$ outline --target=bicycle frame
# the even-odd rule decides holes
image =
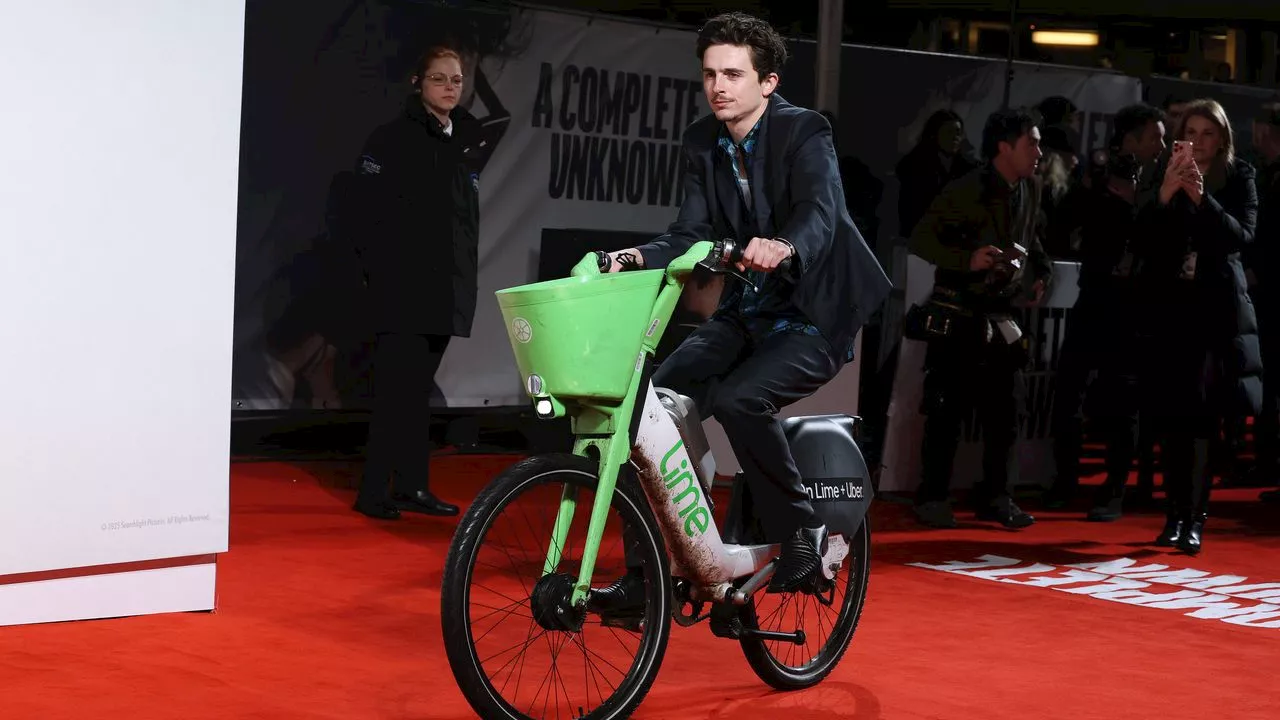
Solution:
[[[710,242],[700,242],[670,263],[666,270],[625,397],[616,405],[598,405],[575,401],[572,408],[556,408],[570,416],[575,437],[573,453],[587,457],[593,449],[599,457],[598,485],[588,528],[588,536],[571,602],[577,607],[585,602],[620,471],[628,461],[634,466],[673,561],[673,570],[695,582],[710,600],[732,599],[731,580],[755,573],[752,585],[762,583],[779,547],[775,545],[731,545],[723,543],[677,427],[663,407],[647,377],[647,369],[683,291],[685,280],[713,248]],[[556,573],[563,558],[562,553],[577,507],[577,489],[567,485],[560,498],[560,506],[543,570],[544,574]],[[599,274],[594,255],[589,255],[572,270],[575,276]],[[631,439],[632,421],[638,401],[642,408],[634,446]]]

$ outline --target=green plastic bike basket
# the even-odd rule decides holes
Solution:
[[[541,380],[540,396],[620,401],[627,393],[664,274],[663,270],[643,270],[620,273],[559,279],[499,290],[496,294],[523,384],[529,393],[529,377],[536,374]]]

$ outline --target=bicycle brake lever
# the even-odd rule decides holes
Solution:
[[[740,274],[732,269],[726,268],[721,271],[727,274],[739,279],[751,287],[754,292],[759,293],[761,288],[750,279],[744,275]]]
[[[760,287],[753,282],[752,280],[728,267],[724,267],[709,259],[698,262],[697,266],[713,274],[726,275],[730,275],[742,281],[748,285],[756,292],[760,292]]]

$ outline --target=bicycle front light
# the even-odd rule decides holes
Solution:
[[[551,419],[562,417],[565,411],[563,405],[554,398],[544,392],[544,384],[542,378],[536,374],[530,374],[526,380],[526,391],[533,401],[535,413],[539,419]]]

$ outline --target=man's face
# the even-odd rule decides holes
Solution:
[[[1254,121],[1252,128],[1253,146],[1265,159],[1272,163],[1280,154],[1280,128],[1266,123]]]
[[[1004,142],[1000,143],[1000,152],[1007,155],[1010,167],[1019,178],[1030,178],[1035,175],[1039,161],[1043,154],[1040,147],[1041,136],[1038,127],[1033,126],[1028,132],[1020,136],[1012,145]]]
[[[1166,149],[1165,137],[1167,132],[1163,121],[1157,121],[1149,124],[1144,132],[1138,156],[1143,164],[1154,162]]]
[[[777,85],[777,74],[770,74],[762,81],[752,61],[750,49],[746,46],[726,45],[712,45],[705,50],[703,58],[703,84],[708,104],[718,121],[730,123],[752,116],[766,101]]]
[[[1166,147],[1165,139],[1166,129],[1162,121],[1149,122],[1139,133],[1127,135],[1122,145],[1122,151],[1133,154],[1141,165],[1146,165],[1152,163],[1163,153]]]

